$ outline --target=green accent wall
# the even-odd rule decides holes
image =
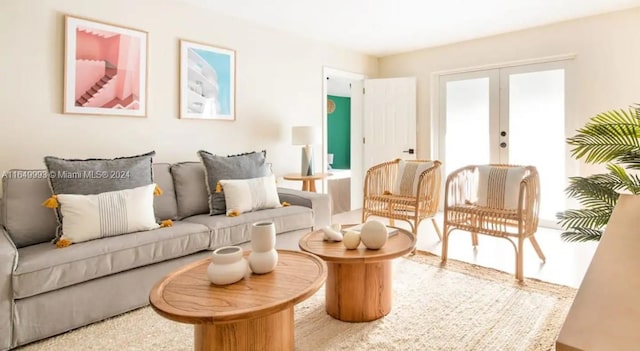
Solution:
[[[326,97],[335,103],[337,109],[332,113],[328,114],[328,153],[334,154],[334,161],[331,168],[338,169],[350,169],[350,102],[350,98],[329,95]]]

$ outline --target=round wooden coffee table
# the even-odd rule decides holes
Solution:
[[[399,232],[389,238],[388,242],[380,250],[369,250],[361,243],[357,249],[347,251],[342,242],[333,242],[323,241],[323,231],[315,231],[308,234],[300,240],[299,247],[303,250],[319,256],[327,262],[328,272],[326,283],[326,310],[328,314],[339,320],[350,322],[365,322],[378,319],[386,315],[391,311],[392,301],[392,259],[402,256],[412,251],[416,243],[416,236],[405,230],[398,228]]]
[[[236,283],[224,286],[218,286],[211,284],[207,277],[206,271],[211,259],[201,260],[188,265],[168,275],[154,286],[150,294],[150,303],[154,310],[164,317],[178,322],[194,324],[194,340],[195,350],[294,350],[294,305],[313,295],[323,284],[327,275],[327,265],[319,258],[304,252],[284,250],[278,250],[279,260],[276,270],[264,275],[248,274],[245,278]]]

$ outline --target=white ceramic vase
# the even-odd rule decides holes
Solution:
[[[207,269],[207,274],[210,281],[216,285],[226,285],[234,283],[242,279],[247,272],[248,266],[247,262],[243,256],[243,249],[237,246],[228,246],[219,248],[213,251],[211,255],[211,262]]]
[[[372,220],[365,223],[361,229],[361,235],[360,237],[362,242],[368,249],[372,249],[374,250],[379,249],[385,245],[388,239],[388,236],[385,224],[379,221]]]
[[[252,251],[249,256],[248,260],[251,271],[256,274],[263,274],[268,273],[274,270],[278,261],[278,254],[275,248],[276,234],[274,222],[257,222],[252,225],[251,242]]]

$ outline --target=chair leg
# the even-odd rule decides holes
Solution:
[[[394,204],[390,203],[387,203],[387,213],[388,211],[387,217],[389,220],[389,225],[391,226],[395,226],[395,222],[392,215],[394,210]]]
[[[435,219],[436,218],[431,218],[431,220],[437,235],[438,235],[440,241],[442,241],[443,237],[442,238],[442,233]]]
[[[418,234],[418,224],[417,220],[414,220],[414,222],[408,221],[409,224],[411,228],[411,232],[416,236],[416,245],[417,244]],[[413,248],[413,249],[410,254],[414,256],[417,250],[417,245]],[[392,220],[391,218],[390,221]]]
[[[530,237],[529,235],[529,239],[536,252],[540,259],[544,262],[546,262],[546,258],[543,253],[537,241],[534,236],[535,235],[531,235]]]
[[[479,243],[478,240],[478,236],[477,232],[471,232],[472,246],[476,247]],[[477,228],[478,228],[478,222],[477,218],[473,217],[471,220],[472,223],[472,227]]]
[[[518,246],[516,252],[516,276],[515,276],[518,281],[522,281],[524,280],[523,273],[523,238],[519,237],[521,238],[518,238]]]
[[[449,229],[448,225],[445,222],[442,240],[442,248],[441,259],[441,263],[445,263],[447,261],[448,255],[448,247]]]

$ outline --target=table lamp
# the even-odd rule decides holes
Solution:
[[[312,144],[319,142],[313,127],[309,126],[294,126],[292,129],[292,145],[303,145],[302,149],[301,166],[301,176],[310,176],[314,174],[313,165],[313,159]]]

